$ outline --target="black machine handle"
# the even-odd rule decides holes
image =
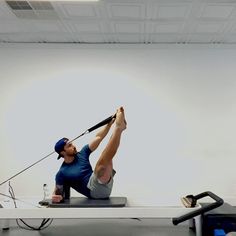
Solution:
[[[206,197],[211,197],[211,198],[216,201],[213,203],[209,203],[208,205],[204,206],[201,208],[186,214],[179,217],[176,217],[172,218],[172,221],[174,225],[176,225],[180,223],[185,221],[194,217],[202,214],[216,208],[220,206],[224,203],[223,199],[222,199],[213,193],[209,191],[207,191],[202,193],[201,193],[192,197],[197,200]]]
[[[96,129],[102,126],[107,124],[112,121],[113,118],[116,118],[116,115],[117,114],[113,115],[104,120],[92,127],[87,130],[89,132],[91,132]]]

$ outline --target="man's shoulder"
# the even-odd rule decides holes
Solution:
[[[89,147],[89,144],[85,144],[78,153],[81,154],[85,154],[83,153],[90,154],[91,152],[91,151]]]
[[[67,164],[63,161],[57,173],[57,174],[61,175],[59,174],[63,174],[64,170],[65,171]]]
[[[56,178],[62,177],[63,175],[63,170],[60,168],[56,174]]]

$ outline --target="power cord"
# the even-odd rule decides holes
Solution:
[[[48,218],[46,219],[47,218],[43,219],[39,227],[32,226],[27,223],[26,222],[25,220],[21,219],[16,219],[16,222],[19,227],[26,230],[42,230],[50,226],[53,221],[53,219]],[[10,180],[9,182],[9,192],[13,201],[15,208],[17,208],[17,204],[16,203],[14,191],[10,183]],[[24,226],[20,224],[20,222],[24,224]]]

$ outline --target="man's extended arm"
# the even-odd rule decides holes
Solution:
[[[97,148],[101,142],[105,137],[109,131],[111,127],[114,122],[115,119],[112,119],[112,121],[100,129],[98,133],[96,135],[94,139],[89,143],[89,147],[92,152],[97,149]]]

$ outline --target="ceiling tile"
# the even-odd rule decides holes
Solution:
[[[79,36],[79,41],[83,43],[87,43],[85,42],[92,43],[103,43],[104,41],[104,36],[101,34],[88,34],[90,35],[83,34],[85,35],[80,36],[82,35]]]
[[[117,18],[143,18],[144,16],[144,10],[142,5],[128,5],[122,4],[124,5],[111,5],[109,9],[110,9],[110,13],[109,11],[110,17]]]
[[[59,22],[53,21],[41,21],[33,20],[28,22],[28,25],[32,25],[32,32],[50,32],[66,32],[66,30]]]
[[[188,36],[187,42],[190,43],[212,43],[214,36],[214,34],[192,34]]]
[[[0,42],[8,42],[9,41],[9,37],[8,39],[7,34],[1,34],[0,32]]]
[[[100,27],[98,23],[88,23],[90,22],[85,23],[81,23],[73,22],[75,23],[71,23],[74,32],[82,32],[89,33],[87,32],[93,33],[97,33],[101,32],[101,31]]]
[[[0,33],[13,33],[20,32],[18,33],[27,32],[31,29],[26,26],[28,25],[23,24],[23,23],[16,20],[14,21],[0,21]]]
[[[189,6],[187,5],[170,5],[166,6],[161,6],[158,8],[156,18],[167,18],[165,19],[172,18],[185,18],[187,15],[189,11]]]
[[[236,41],[236,33],[234,34],[232,34],[224,35],[223,39],[225,43],[234,43],[235,45]]]
[[[213,22],[201,22],[200,24],[199,22],[195,29],[195,33],[216,33],[220,31],[224,25],[223,23],[215,22],[211,23]]]
[[[72,36],[68,34],[58,33],[43,33],[45,34],[40,34],[40,37],[43,42],[60,42],[58,43],[63,42],[73,42]]]
[[[221,5],[208,4],[210,5],[204,5],[202,9],[201,16],[199,17],[206,18],[226,18],[230,17],[230,16],[235,8],[235,6],[229,5],[225,5],[219,4]]]
[[[160,24],[162,23],[158,23],[154,25],[154,33],[176,33],[180,31],[183,25],[184,24],[178,23],[168,23]]]
[[[7,36],[11,43],[12,42],[26,42],[24,43],[33,42],[40,42],[42,41],[39,35],[31,33],[26,33],[28,34],[22,33],[14,33],[12,34],[8,34]]]
[[[141,25],[138,23],[130,23],[126,22],[128,23],[114,23],[115,31],[115,32],[120,33],[141,33],[141,29],[142,29]]]
[[[87,17],[91,18],[92,17],[96,17],[96,12],[93,7],[92,5],[80,4],[63,4],[64,14],[65,12],[66,17]]]
[[[236,34],[236,24],[233,24],[230,29],[229,32],[230,36],[232,34]]]
[[[124,43],[138,43],[143,42],[143,36],[139,34],[118,34],[116,38],[117,38],[117,42]]]
[[[175,43],[177,40],[177,35],[175,34],[153,34],[151,37],[151,42],[156,43]]]

